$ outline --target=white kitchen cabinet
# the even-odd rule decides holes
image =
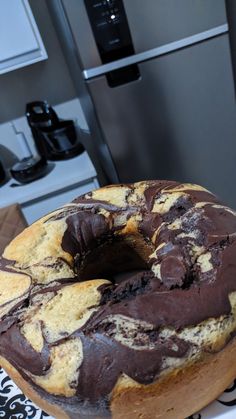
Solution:
[[[33,63],[43,60],[47,58],[47,54],[33,15],[31,9],[27,0],[0,0],[0,74],[2,74]]]
[[[28,223],[31,224],[39,218],[56,209],[65,204],[70,202],[77,197],[92,190],[97,188],[98,186],[96,179],[94,179],[84,184],[75,186],[69,190],[61,191],[53,195],[50,195],[32,203],[26,204],[28,203],[22,205],[22,210],[25,217]]]
[[[4,207],[16,203],[20,204],[28,224],[30,224],[42,216],[71,201],[81,195],[99,187],[96,171],[86,151],[80,155],[66,161],[58,161],[53,163],[53,169],[45,176],[33,182],[24,185],[12,187],[12,185],[17,183],[12,177],[6,184],[0,187],[0,207]]]

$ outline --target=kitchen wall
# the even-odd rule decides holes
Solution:
[[[0,75],[0,123],[15,119],[21,116],[25,113],[25,103],[35,100],[42,100],[46,99],[52,105],[68,101],[76,97],[76,93],[57,37],[47,7],[46,0],[29,0],[30,5],[46,49],[48,54],[48,59],[44,61],[16,70]]]

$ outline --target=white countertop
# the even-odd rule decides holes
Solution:
[[[84,152],[80,155],[68,160],[60,161],[48,163],[54,165],[53,170],[44,177],[25,185],[14,187],[9,186],[13,183],[19,183],[12,178],[7,183],[0,187],[0,207],[7,206],[16,203],[24,204],[36,199],[79,184],[96,177],[96,172],[92,163],[88,156],[87,152]]]

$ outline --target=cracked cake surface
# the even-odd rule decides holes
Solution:
[[[6,249],[0,261],[0,358],[4,367],[4,360],[41,398],[62,411],[57,417],[121,417],[113,408],[113,401],[129,389],[145,393],[157,383],[178,375],[181,370],[196,365],[206,357],[218,354],[234,341],[236,325],[236,213],[222,203],[212,194],[201,186],[168,181],[145,181],[132,184],[107,186],[84,195],[38,220],[16,237]],[[154,414],[149,416],[138,410],[133,412],[130,418],[161,417]],[[175,412],[174,416],[165,413],[164,417],[182,417]]]

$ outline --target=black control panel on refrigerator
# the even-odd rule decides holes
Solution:
[[[84,0],[90,22],[95,39],[100,55],[103,64],[111,62],[134,54],[135,53],[124,7],[122,0]],[[109,85],[113,87],[139,79],[140,75],[138,66],[135,64],[116,70],[114,70],[107,74],[107,80]]]

